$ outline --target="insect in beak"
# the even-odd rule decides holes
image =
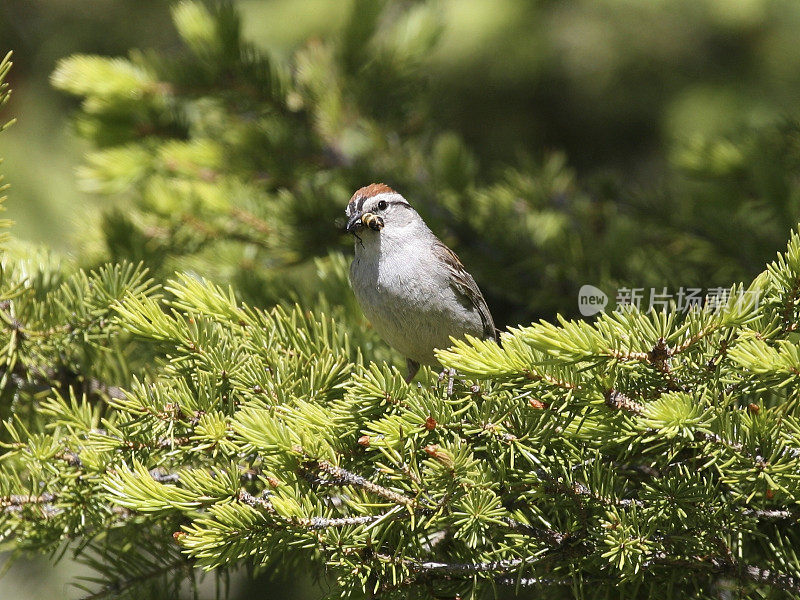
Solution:
[[[384,222],[383,218],[379,216],[372,213],[364,213],[361,218],[362,223],[374,231],[380,231],[384,226]]]

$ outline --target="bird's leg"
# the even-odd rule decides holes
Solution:
[[[405,379],[406,383],[411,383],[412,379],[413,380],[420,368],[420,364],[408,358],[406,359],[407,371],[407,375]]]
[[[439,383],[443,382],[446,376],[448,381],[447,386],[447,393],[446,391],[448,397],[452,396],[454,384],[454,380],[456,375],[456,370],[453,368],[446,368],[441,371],[438,378]]]

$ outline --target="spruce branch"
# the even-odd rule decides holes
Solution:
[[[741,565],[733,562],[728,568],[728,573],[735,573],[740,576],[743,574],[748,580],[758,583],[764,583],[790,593],[796,594],[800,594],[800,579],[783,573],[766,569],[753,565]]]
[[[447,563],[431,561],[421,562],[409,562],[408,566],[415,572],[428,575],[441,573],[451,575],[471,575],[481,573],[490,573],[494,575],[501,575],[507,573],[516,571],[523,567],[534,563],[538,559],[532,558],[523,558],[481,563]],[[391,558],[385,555],[381,557],[387,561]]]
[[[520,532],[533,538],[541,540],[553,546],[557,546],[563,543],[569,536],[551,529],[543,529],[526,524],[509,517],[505,517],[501,520],[510,530]]]
[[[758,519],[771,520],[782,520],[786,519],[791,520],[800,520],[800,513],[785,509],[744,509],[741,515],[748,517],[754,517]]]
[[[237,499],[248,506],[260,508],[271,514],[275,513],[274,507],[266,497],[258,497],[254,496],[245,490],[240,490]]]
[[[644,406],[622,393],[614,389],[610,389],[605,393],[606,405],[615,410],[620,410],[638,415],[642,414],[644,410]]]
[[[68,397],[70,389],[76,390],[81,394],[93,396],[101,396],[113,399],[121,399],[125,397],[123,389],[115,385],[110,385],[93,377],[85,378],[82,374],[63,367],[57,369],[49,367],[45,367],[17,362],[10,371],[7,367],[0,367],[0,381],[9,381],[19,388],[34,390],[40,392],[51,390],[57,390]]]
[[[311,530],[316,530],[332,528],[372,524],[385,519],[386,515],[368,515],[351,517],[331,518],[315,517],[308,519],[301,519],[298,521],[300,525],[306,527]]]
[[[524,378],[530,381],[540,381],[545,383],[548,385],[566,390],[574,390],[578,389],[578,385],[574,383],[552,376],[546,373],[541,373],[535,372],[529,369],[526,369],[521,372]]]
[[[493,579],[494,583],[504,586],[510,586],[523,588],[540,587],[569,586],[574,585],[574,580],[569,578],[564,578],[560,579],[543,577],[512,577],[503,576]],[[587,578],[586,583],[591,583],[591,579]]]
[[[105,585],[96,591],[82,597],[82,600],[99,600],[112,597],[117,597],[124,592],[135,588],[153,580],[155,580],[170,574],[184,572],[189,573],[193,569],[192,562],[183,556],[179,557],[162,565],[154,565],[151,570],[129,577],[115,580]]]
[[[52,513],[55,509],[53,503],[56,498],[54,494],[50,493],[44,493],[38,496],[14,494],[0,499],[0,508],[3,512],[10,513],[19,513],[24,507],[31,506],[37,506],[41,507],[44,514]]]
[[[800,594],[800,579],[787,574],[767,569],[754,565],[741,563],[728,558],[710,557],[695,557],[691,559],[674,558],[664,555],[660,555],[653,558],[650,564],[684,568],[696,571],[701,571],[731,577],[741,582],[762,583],[774,588],[793,594]]]
[[[783,301],[783,308],[781,313],[783,333],[790,333],[797,330],[800,325],[797,321],[793,320],[793,315],[796,303],[800,297],[800,278],[796,278],[789,290],[785,293]]]
[[[325,460],[319,461],[308,461],[303,465],[308,471],[314,472],[323,473],[333,478],[332,482],[336,485],[350,485],[361,488],[390,502],[413,509],[417,506],[417,501],[392,490],[379,485],[359,475],[350,472]]]

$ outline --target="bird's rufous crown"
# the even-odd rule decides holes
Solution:
[[[381,183],[374,183],[357,190],[353,195],[348,204],[348,215],[353,214],[358,211],[361,211],[366,200],[380,194],[391,193],[396,193],[394,190],[385,184]]]
[[[374,183],[357,190],[353,195],[350,202],[358,201],[360,199],[365,200],[380,194],[389,193],[395,193],[395,191],[384,183]]]

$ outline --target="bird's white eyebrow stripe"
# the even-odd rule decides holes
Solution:
[[[351,214],[353,214],[352,211],[361,212],[365,203],[368,198],[361,195],[357,200],[353,200],[350,204],[351,208]],[[400,205],[410,209],[411,205],[403,200],[397,200],[393,201],[388,201],[387,204],[390,205]]]

